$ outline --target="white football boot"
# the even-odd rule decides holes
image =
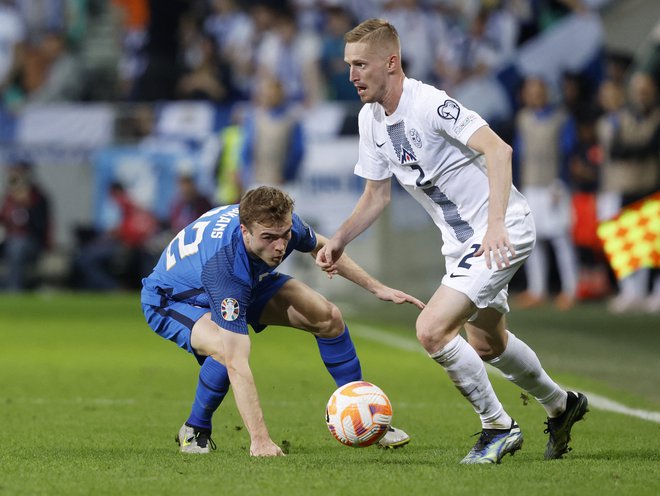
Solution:
[[[399,448],[404,446],[410,442],[410,436],[406,434],[403,430],[390,426],[387,433],[377,442],[377,446],[381,448],[387,448],[394,449]]]
[[[179,445],[181,453],[200,454],[207,454],[216,449],[216,445],[212,439],[210,431],[198,430],[184,423],[180,429],[175,440]]]

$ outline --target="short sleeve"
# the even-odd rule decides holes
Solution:
[[[444,91],[434,90],[430,99],[431,105],[427,106],[429,117],[433,127],[440,132],[444,132],[451,137],[466,145],[473,133],[478,129],[489,124],[478,114],[465,107],[457,101],[448,97]]]
[[[225,251],[219,251],[203,266],[201,279],[204,288],[209,296],[212,319],[217,325],[224,329],[241,334],[249,334],[246,315],[251,296],[252,289],[249,283],[235,276]]]
[[[359,135],[358,161],[353,172],[359,176],[371,180],[382,180],[391,177],[392,173],[388,165],[387,160],[383,155],[379,153],[374,139],[373,132],[374,119],[372,114],[373,110],[371,105],[364,105],[361,110],[358,117]]]
[[[292,240],[295,244],[294,249],[306,253],[311,252],[317,245],[317,238],[313,229],[295,213],[292,216]]]

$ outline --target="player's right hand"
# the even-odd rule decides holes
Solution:
[[[252,441],[250,448],[250,455],[256,457],[265,457],[286,456],[278,445],[275,444],[272,440],[268,439],[267,441],[259,442]]]

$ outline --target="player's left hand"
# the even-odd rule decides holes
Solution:
[[[507,230],[503,223],[496,226],[489,226],[483,239],[481,246],[474,255],[476,257],[484,254],[486,265],[491,270],[494,261],[498,269],[510,266],[510,259],[516,255],[515,249],[509,239]]]
[[[377,289],[374,294],[380,299],[386,301],[390,301],[399,304],[406,303],[410,303],[414,305],[421,310],[425,308],[425,304],[420,300],[402,291],[391,288],[386,286],[381,286],[383,287]]]

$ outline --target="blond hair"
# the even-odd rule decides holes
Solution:
[[[374,47],[390,46],[396,49],[397,53],[400,52],[400,41],[398,33],[394,26],[384,19],[372,18],[364,21],[344,35],[344,41],[347,43],[364,43]]]

